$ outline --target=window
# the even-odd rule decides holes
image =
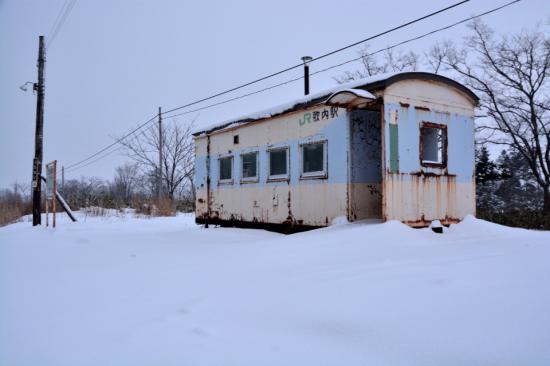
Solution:
[[[233,138],[233,143],[235,144],[239,144],[239,135],[234,135]]]
[[[436,167],[443,168],[446,166],[447,158],[447,129],[445,125],[424,122],[421,127],[420,140],[420,151],[421,165],[428,167]]]
[[[233,164],[233,158],[232,156],[229,156],[225,157],[219,158],[219,177],[220,183],[231,183],[233,178],[232,172]]]
[[[277,148],[269,151],[269,180],[284,180],[288,179],[288,148]]]
[[[258,152],[253,152],[251,153],[246,153],[241,155],[242,172],[241,181],[258,181]]]
[[[315,143],[310,143],[302,145],[302,178],[315,178],[326,177],[326,142],[317,142]]]

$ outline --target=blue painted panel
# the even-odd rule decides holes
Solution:
[[[453,137],[448,139],[448,169],[451,174],[455,174],[462,179],[462,181],[472,180],[473,178],[475,166],[474,157],[475,153],[474,138],[474,120],[470,117],[457,115],[453,115],[451,122],[448,126],[448,135]]]
[[[344,183],[348,181],[348,159],[349,143],[348,136],[349,132],[348,117],[346,113],[342,113],[338,117],[334,118],[328,125],[317,134],[301,139],[293,139],[272,145],[262,145],[257,148],[248,148],[233,150],[231,154],[234,158],[233,163],[233,184],[221,184],[218,188],[234,188],[240,186],[241,162],[240,154],[247,152],[259,151],[259,181],[255,183],[243,183],[249,186],[257,186],[261,187],[283,185],[303,185]],[[300,179],[301,169],[301,144],[314,141],[326,141],[328,150],[326,155],[327,159],[328,179]],[[268,148],[289,146],[289,158],[290,182],[267,182],[268,176]],[[197,157],[195,179],[199,186],[206,183],[206,157]],[[218,156],[211,156],[211,181],[212,187],[217,187],[219,179],[219,167]]]
[[[447,158],[447,166],[448,174],[456,175],[456,182],[471,182],[474,166],[474,123],[473,118],[453,113],[444,113],[431,110],[415,109],[413,105],[407,106],[388,102],[384,107],[385,113],[385,120],[389,122],[393,116],[397,116],[397,124],[399,132],[399,173],[415,173],[421,170],[430,171],[430,169],[421,167],[419,154],[420,128],[422,122],[428,122],[447,125],[447,137],[448,141]],[[386,164],[390,166],[389,126],[387,122],[385,127],[386,137]]]

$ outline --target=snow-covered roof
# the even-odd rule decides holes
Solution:
[[[292,100],[286,103],[251,114],[246,115],[221,122],[197,129],[193,133],[195,136],[216,131],[233,128],[255,121],[262,119],[271,118],[286,113],[318,104],[325,103],[333,96],[347,91],[354,94],[359,98],[370,99],[377,99],[374,95],[365,89],[372,91],[382,89],[393,82],[405,79],[428,79],[441,81],[454,86],[469,94],[472,99],[477,103],[478,97],[466,87],[453,80],[440,75],[423,72],[403,72],[401,73],[385,73],[360,79],[337,85],[335,87],[316,93]]]
[[[366,102],[376,100],[377,97],[371,93],[365,90],[361,89],[343,89],[345,90],[340,90],[334,93],[327,99],[325,103],[329,105],[342,106],[356,106]]]

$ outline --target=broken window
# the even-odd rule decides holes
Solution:
[[[242,167],[242,180],[255,180],[258,178],[257,174],[258,152],[253,152],[251,153],[246,153],[241,155]]]
[[[421,162],[423,166],[434,167],[445,167],[447,159],[447,130],[445,125],[434,124],[426,122],[422,124],[420,136],[420,149]]]
[[[302,177],[306,178],[309,177],[326,177],[326,165],[325,152],[326,142],[318,142],[316,143],[310,143],[302,145]]]
[[[232,172],[233,161],[233,157],[231,156],[227,156],[229,157],[223,157],[219,159],[219,166],[220,182],[225,183],[227,183],[231,181],[233,177]]]
[[[269,179],[284,179],[288,178],[288,148],[277,148],[269,151]]]

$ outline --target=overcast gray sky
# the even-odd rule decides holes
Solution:
[[[68,165],[83,159],[155,114],[159,106],[170,109],[298,63],[303,55],[317,56],[459,1],[398,1],[374,2],[348,0],[332,1],[107,1],[79,0],[47,53],[44,143],[44,162],[57,159],[60,165]],[[17,181],[30,182],[33,156],[36,97],[30,92],[22,92],[18,87],[27,81],[35,81],[38,36],[48,34],[65,0],[17,1],[0,0],[0,188]],[[197,117],[197,125],[207,125],[279,104],[302,95],[303,85],[299,82],[202,112]],[[383,47],[503,4],[506,0],[472,1],[458,8],[370,42],[373,50]],[[538,22],[547,23],[550,19],[548,2],[544,0],[524,0],[517,4],[485,17],[484,21],[500,33],[514,32]],[[111,178],[115,167],[128,159],[115,154],[69,173],[66,178],[77,178],[83,175]],[[421,52],[436,40],[449,39],[459,40],[467,31],[464,25],[411,44],[404,48]],[[358,63],[312,77],[310,89],[314,92],[335,85],[333,78],[343,71],[359,68]],[[312,64],[311,72],[355,57],[360,46]],[[298,69],[216,100],[220,100],[271,85],[300,75],[302,70]],[[181,123],[198,115],[179,117]]]

